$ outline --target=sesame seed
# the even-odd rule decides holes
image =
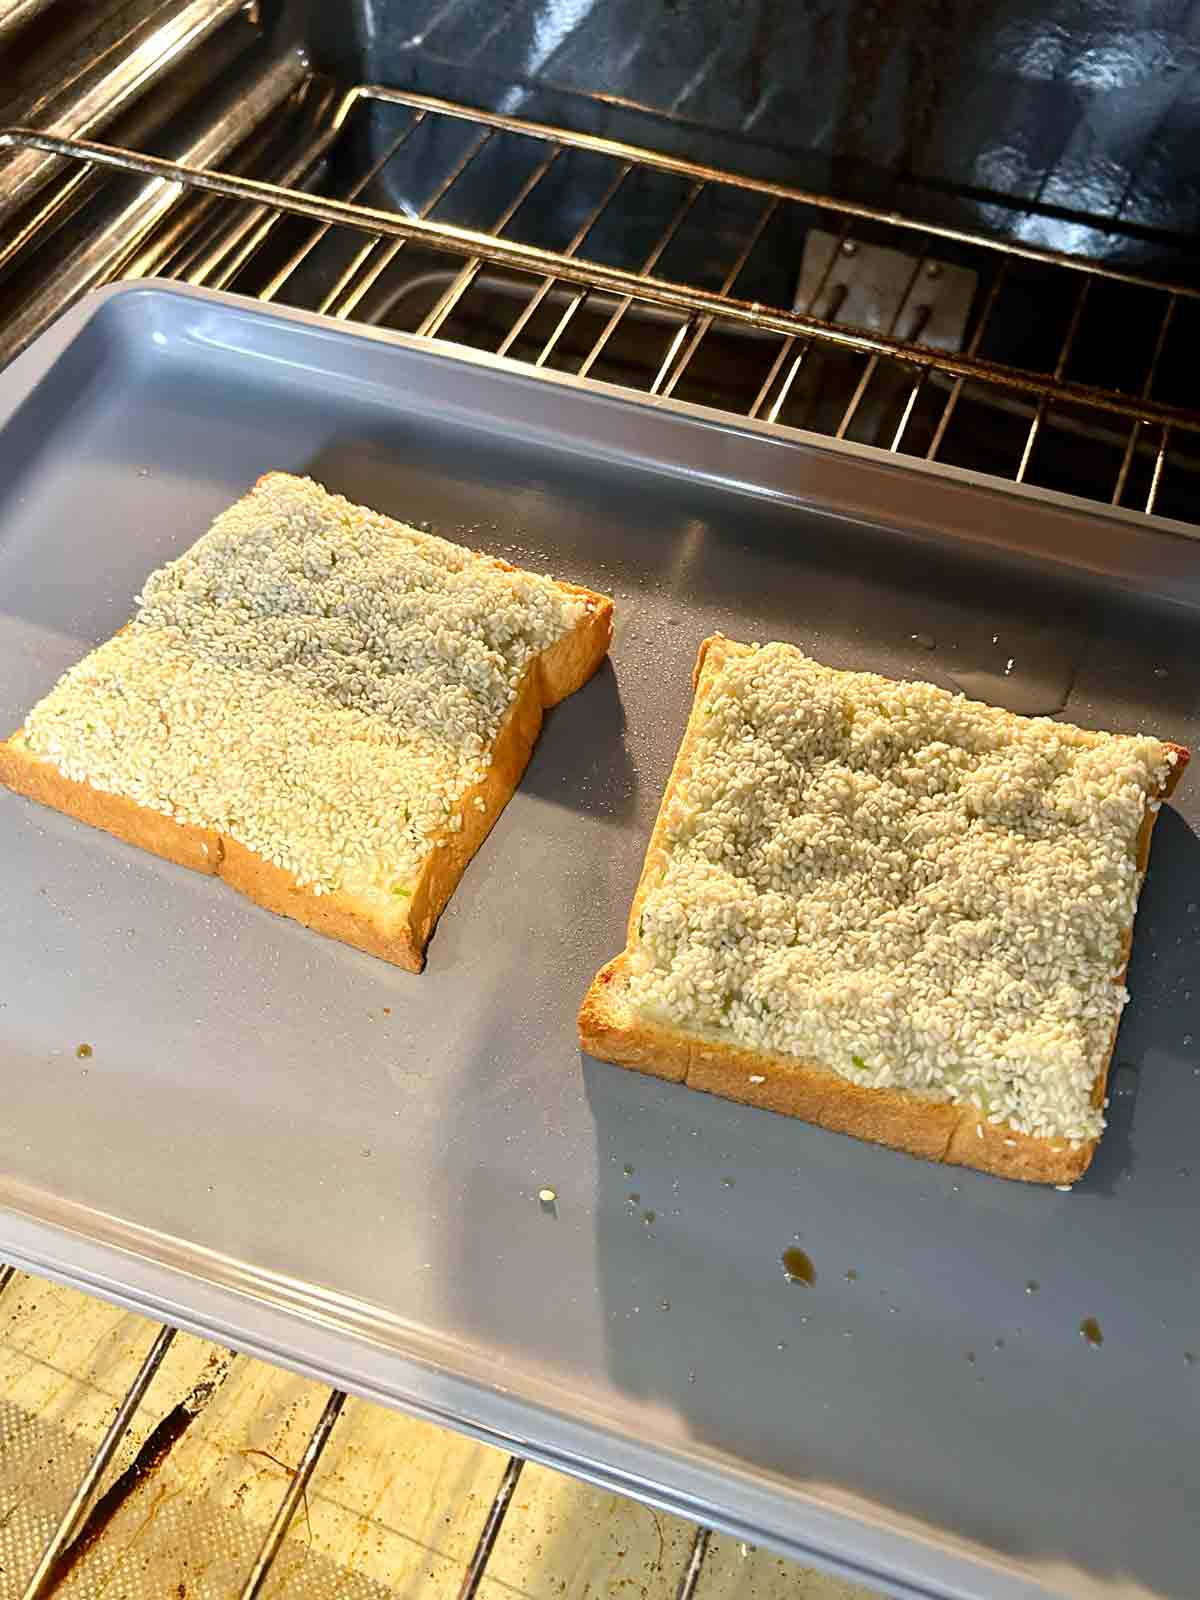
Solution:
[[[1135,844],[1147,805],[1169,774],[1173,752],[1154,739],[1092,732],[1042,718],[1028,719],[926,685],[827,669],[786,644],[735,648],[703,685],[692,758],[667,807],[663,871],[645,897],[629,965],[628,1003],[646,1017],[718,1034],[748,1048],[815,1060],[864,1087],[894,1087],[975,1110],[980,1140],[986,1126],[1077,1143],[1098,1137],[1105,1122],[1091,1095],[1127,995],[1118,974],[1139,891]]]
[[[459,832],[465,792],[488,775],[491,747],[532,659],[583,617],[583,603],[547,578],[516,570],[335,496],[310,480],[271,472],[183,555],[147,578],[133,623],[68,671],[25,721],[28,747],[65,774],[191,825],[222,833],[257,852],[315,894],[345,890],[398,907],[443,832]]]

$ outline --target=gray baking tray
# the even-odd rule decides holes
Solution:
[[[1200,782],[1185,782],[1158,825],[1112,1083],[1111,1126],[1089,1176],[1069,1195],[927,1164],[579,1057],[574,1010],[595,969],[621,946],[627,905],[688,707],[696,643],[709,632],[798,641],[825,662],[968,687],[1086,723],[1195,741],[1200,733],[1200,545],[1171,526],[781,432],[224,296],[149,284],[101,292],[71,313],[0,377],[0,725],[10,729],[67,665],[125,621],[142,580],[269,467],[311,472],[334,489],[467,542],[615,594],[619,619],[609,666],[551,716],[520,790],[458,887],[418,979],[268,915],[221,887],[9,795],[0,795],[0,1083],[4,1127],[0,1256],[904,1596],[1195,1595],[1200,1397],[1200,1291],[1196,1270],[1200,1038]],[[779,1258],[797,1240],[816,1264],[812,1288],[788,1283]],[[1102,1347],[1080,1338],[1087,1317],[1099,1319]]]

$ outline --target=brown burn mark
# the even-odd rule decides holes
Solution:
[[[76,1536],[63,1551],[49,1573],[45,1594],[56,1593],[107,1530],[121,1509],[143,1485],[152,1478],[196,1417],[201,1414],[231,1370],[234,1354],[214,1352],[222,1368],[215,1377],[202,1379],[152,1429],[129,1464],[92,1506]],[[186,1594],[186,1587],[181,1584],[178,1593]]]
[[[131,1462],[92,1507],[76,1537],[61,1554],[51,1571],[45,1593],[52,1593],[61,1586],[105,1532],[119,1511],[135,1492],[159,1467],[195,1416],[181,1401],[152,1430]]]

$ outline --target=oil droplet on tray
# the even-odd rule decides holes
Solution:
[[[625,1177],[632,1177],[635,1173],[635,1168],[630,1164],[626,1163],[623,1167],[623,1173]]]
[[[652,1226],[656,1219],[656,1211],[649,1209],[642,1213],[642,1222],[647,1227]]]
[[[796,1247],[790,1247],[783,1252],[781,1259],[785,1274],[790,1282],[813,1286],[816,1280],[816,1272],[812,1260],[803,1250]]]
[[[93,1056],[93,1047],[88,1043],[84,1042],[79,1044],[76,1049],[76,1056],[80,1059],[87,1059]]]
[[[1032,1279],[1027,1281],[1025,1288],[1025,1292],[1030,1295],[1038,1292],[1040,1285],[1038,1281]]]
[[[847,1282],[855,1282],[858,1277],[857,1269],[851,1268],[845,1272],[844,1277]]]
[[[910,640],[919,648],[923,650],[932,651],[936,645],[935,639],[930,634],[918,632],[910,635]]]
[[[1096,1317],[1087,1317],[1080,1323],[1079,1330],[1081,1337],[1092,1347],[1098,1347],[1103,1344],[1103,1334]]]
[[[723,1176],[721,1179],[721,1186],[728,1189],[735,1187],[735,1179],[731,1176]]]

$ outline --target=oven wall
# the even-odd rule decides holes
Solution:
[[[316,0],[278,0],[282,24],[302,33],[316,61],[346,79],[414,88],[686,152],[696,158],[1065,250],[1147,263],[1175,254],[1163,236],[1200,230],[1200,5],[1167,0],[905,0],[823,0],[807,5],[791,0],[360,0],[331,7]],[[1119,225],[1121,237],[1095,227],[1096,220]]]

